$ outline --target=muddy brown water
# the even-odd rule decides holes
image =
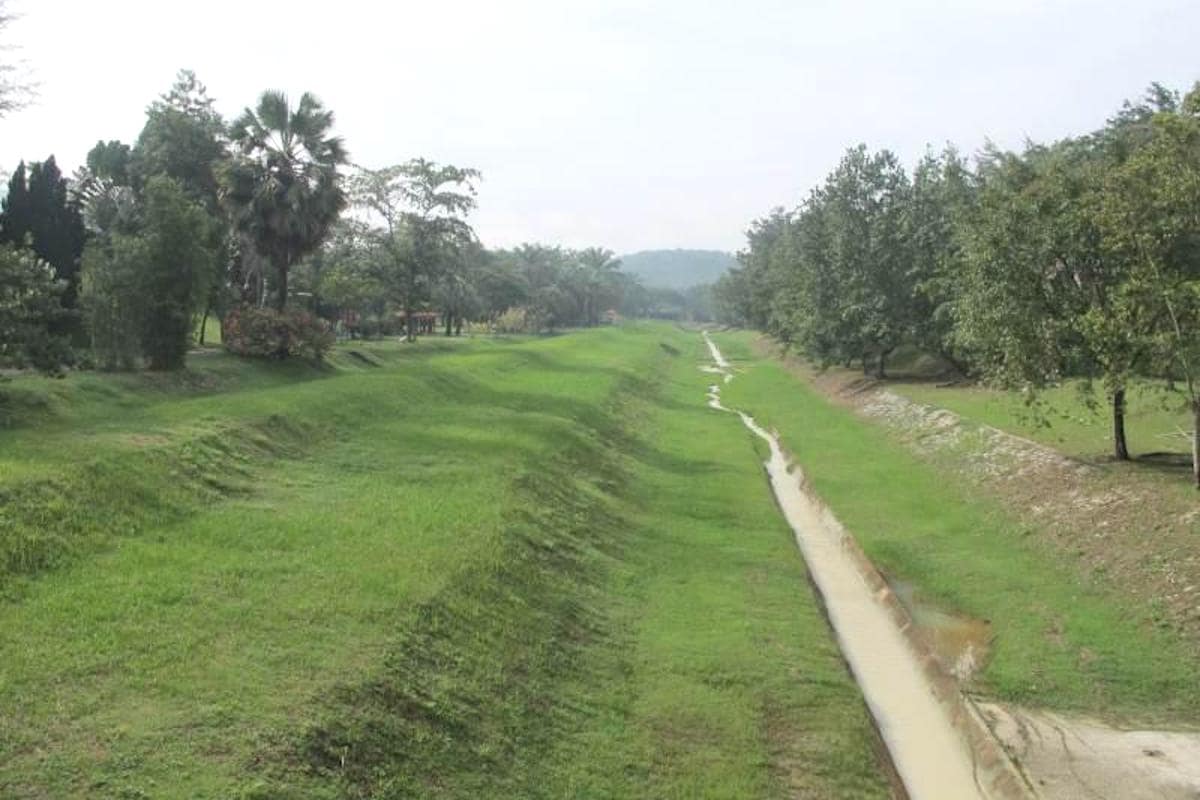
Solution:
[[[951,613],[922,597],[912,583],[887,575],[887,583],[912,618],[918,634],[942,664],[943,669],[964,684],[983,668],[988,659],[994,634],[989,621]]]
[[[849,554],[841,532],[830,527],[820,509],[804,491],[799,470],[793,471],[776,436],[760,427],[750,415],[722,406],[719,384],[709,388],[708,401],[711,408],[737,414],[748,429],[769,444],[770,458],[765,465],[774,495],[794,535],[825,606],[841,650],[861,690],[908,795],[913,800],[985,800],[988,796],[976,781],[976,767],[970,748],[960,737],[947,710],[937,698],[908,642]],[[716,367],[723,372],[725,384],[733,377],[732,369],[706,331],[704,337]]]

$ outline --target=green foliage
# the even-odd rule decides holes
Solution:
[[[65,284],[61,299],[62,305],[70,310],[76,308],[80,277],[79,272],[85,237],[85,229],[79,206],[68,190],[68,182],[59,169],[53,155],[45,161],[31,164],[27,170],[23,162],[11,176],[7,194],[0,206],[0,243],[6,242],[19,247],[30,246],[39,257],[53,267],[56,278]],[[63,318],[55,329],[54,333],[75,333],[76,317]]]
[[[869,361],[882,373],[888,355],[910,338],[922,310],[920,283],[914,270],[909,219],[911,185],[895,156],[886,150],[873,155],[861,146],[849,150],[821,187],[794,213],[778,210],[753,224],[748,234],[750,246],[741,256],[742,267],[718,281],[716,292],[721,306],[735,318],[763,328],[825,363],[860,361],[866,370]]]
[[[144,206],[141,211],[140,234],[117,233],[91,243],[85,256],[85,302],[93,346],[102,365],[111,369],[131,369],[140,355],[153,370],[182,368],[191,340],[195,317],[202,310],[215,268],[210,217],[200,204],[190,200],[176,180],[158,175],[146,182]]]
[[[222,342],[229,351],[243,357],[270,358],[296,357],[316,362],[323,359],[334,343],[334,335],[328,323],[307,311],[295,309],[280,311],[269,308],[242,307],[234,310],[225,318],[222,328]]]
[[[141,347],[151,369],[176,369],[182,367],[191,339],[194,322],[206,301],[215,266],[211,218],[201,205],[189,199],[180,184],[171,178],[159,176],[150,179],[145,190],[144,232],[142,238],[146,250],[138,265],[141,293]]]
[[[37,257],[34,252],[0,244],[0,366],[15,367],[31,367],[46,372],[55,372],[70,360],[71,355],[67,340],[53,332],[69,313],[62,307],[60,299],[65,287],[63,282],[56,279],[52,267]]]
[[[516,248],[493,253],[485,268],[490,274],[481,279],[480,303],[485,313],[492,319],[511,308],[520,307],[525,309],[529,326],[535,330],[550,330],[573,326],[595,326],[607,310],[619,307],[631,285],[619,262],[609,250],[594,247],[579,251],[538,244],[524,244]]]
[[[97,240],[89,244],[84,253],[81,298],[92,350],[98,366],[106,370],[132,370],[138,365],[141,354],[141,288],[138,267],[147,264],[145,244],[138,236],[115,235],[108,243]]]
[[[130,155],[130,170],[143,182],[157,175],[172,177],[194,201],[201,203],[212,214],[218,210],[219,181],[216,172],[228,157],[224,140],[225,126],[204,86],[190,70],[181,70],[171,90],[153,103],[148,110],[146,122]]]

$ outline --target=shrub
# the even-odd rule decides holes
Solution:
[[[275,358],[298,357],[316,361],[321,360],[335,342],[335,334],[327,322],[306,311],[291,309],[282,312],[268,308],[243,307],[235,310],[225,317],[222,327],[222,338],[225,348],[235,354],[246,357]]]
[[[494,323],[494,328],[497,333],[523,333],[530,330],[530,316],[526,309],[521,307],[516,307],[508,309],[497,318]]]
[[[31,367],[53,374],[70,361],[71,353],[66,337],[54,332],[61,322],[71,317],[59,302],[67,284],[54,278],[53,268],[30,251],[5,246],[0,248],[0,366]]]

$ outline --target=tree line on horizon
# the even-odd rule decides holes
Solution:
[[[450,336],[470,320],[512,333],[599,324],[611,309],[646,310],[654,295],[622,270],[612,251],[598,247],[575,250],[538,243],[492,251],[482,246],[466,218],[476,206],[477,170],[416,159],[377,169],[352,165],[343,141],[333,134],[334,114],[307,92],[292,106],[285,94],[269,90],[232,122],[225,122],[197,76],[184,69],[170,90],[149,106],[144,127],[135,142],[99,141],[73,176],[64,176],[54,157],[15,168],[0,206],[0,366],[34,368],[53,373],[67,367],[168,370],[183,367],[189,347],[202,343],[209,318],[220,320],[224,346],[242,355],[319,357],[333,344],[335,331],[347,336],[398,334],[412,340],[438,315]]]
[[[1139,102],[1128,102],[1098,130],[1047,144],[1028,142],[1019,153],[988,145],[971,161],[952,146],[925,155],[910,172],[890,150],[873,152],[863,145],[849,149],[834,170],[795,209],[777,209],[751,224],[738,265],[713,287],[718,316],[726,322],[761,329],[823,365],[859,365],[865,373],[884,377],[889,359],[902,347],[934,355],[963,375],[1021,393],[1033,403],[1042,389],[1076,377],[1089,396],[1103,395],[1111,413],[1114,458],[1129,459],[1125,421],[1130,383],[1144,378],[1184,395],[1192,416],[1193,477],[1200,487],[1200,83],[1184,95],[1154,83]]]

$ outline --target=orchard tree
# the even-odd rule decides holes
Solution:
[[[1113,453],[1118,461],[1130,458],[1125,428],[1127,385],[1147,356],[1146,337],[1154,316],[1148,308],[1124,301],[1130,266],[1128,255],[1106,246],[1100,223],[1101,192],[1107,167],[1098,138],[1088,137],[1028,148],[1023,155],[992,152],[981,166],[982,184],[979,205],[967,219],[964,237],[964,262],[957,306],[957,341],[974,357],[985,377],[1002,386],[1023,391],[1032,403],[1040,389],[1073,375],[1084,379],[1083,390],[1089,391],[1094,380],[1101,382],[1111,410]]]
[[[953,147],[948,147],[939,154],[927,153],[913,171],[911,195],[904,209],[905,234],[910,249],[913,292],[912,342],[925,351],[936,354],[963,375],[971,370],[966,358],[954,345],[954,305],[959,292],[958,282],[962,272],[962,251],[958,233],[975,200],[975,182],[967,164]]]
[[[1200,97],[1194,89],[1182,105],[1182,113],[1163,112],[1155,116],[1150,138],[1111,175],[1104,194],[1102,223],[1109,246],[1129,264],[1129,274],[1119,299],[1123,314],[1156,320],[1149,337],[1156,359],[1169,377],[1180,379],[1185,387],[1193,420],[1192,448],[1194,484],[1200,489],[1200,339],[1195,332],[1200,329],[1200,118],[1193,109],[1200,105]]]
[[[273,274],[275,307],[282,312],[288,304],[288,274],[293,265],[320,246],[346,204],[339,168],[348,162],[341,139],[331,135],[334,117],[312,94],[304,93],[295,109],[291,108],[285,93],[267,90],[254,110],[247,108],[229,129],[234,155],[222,171],[224,190],[235,228],[244,235],[246,242],[269,263]]]

